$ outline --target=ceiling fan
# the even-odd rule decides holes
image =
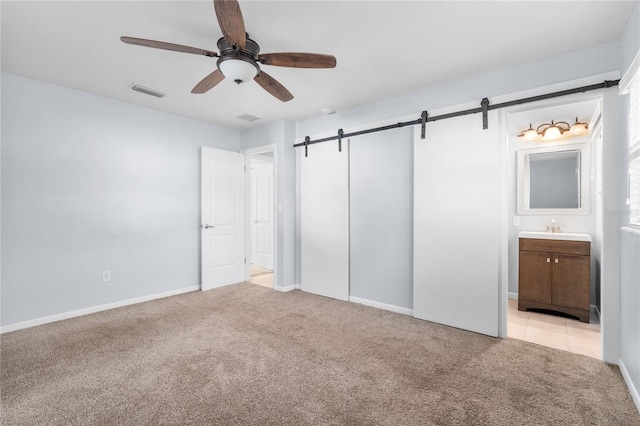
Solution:
[[[214,6],[218,22],[223,35],[217,42],[220,53],[208,50],[171,43],[125,36],[119,37],[124,43],[160,49],[169,50],[218,58],[217,63],[218,69],[208,75],[195,86],[191,92],[197,94],[202,94],[213,88],[226,77],[239,84],[253,79],[269,93],[281,101],[286,102],[293,99],[293,95],[279,82],[260,69],[260,64],[265,65],[298,68],[335,68],[337,59],[331,55],[307,53],[281,53],[259,54],[260,47],[245,31],[244,21],[238,2],[234,0],[214,0]]]

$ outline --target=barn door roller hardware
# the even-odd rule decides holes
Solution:
[[[308,146],[309,145],[330,141],[338,140],[339,144],[339,151],[343,150],[341,144],[342,139],[367,134],[409,126],[420,124],[424,121],[425,125],[427,120],[427,111],[423,112],[424,119],[420,118],[416,120],[405,122],[399,122],[395,124],[357,131],[349,133],[344,133],[342,129],[339,129],[337,135],[314,140],[310,140],[309,136],[306,136],[304,142],[294,144],[295,147],[305,146],[305,155],[306,157]],[[424,123],[423,125],[423,135],[424,133]]]
[[[483,130],[488,128],[488,111],[489,101],[486,97],[482,99],[481,104],[483,119]]]
[[[488,98],[483,98],[480,107],[443,114],[436,116],[429,116],[427,111],[423,111],[417,120],[403,122],[344,134],[343,129],[339,129],[337,135],[314,140],[311,140],[309,136],[305,137],[304,142],[293,144],[294,148],[305,146],[305,157],[308,156],[308,146],[313,144],[336,140],[338,140],[338,149],[342,152],[342,139],[357,136],[415,125],[421,125],[421,139],[426,139],[426,123],[451,118],[478,113],[482,113],[483,119],[483,129],[488,129],[488,111],[519,105],[527,103],[595,90],[617,86],[620,80],[605,80],[604,82],[530,97],[518,99],[506,102],[490,105]]]

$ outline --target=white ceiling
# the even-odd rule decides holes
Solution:
[[[253,82],[238,86],[227,79],[204,95],[190,94],[192,87],[215,68],[215,58],[127,45],[118,40],[122,35],[159,40],[217,51],[216,40],[222,36],[215,17],[213,2],[209,1],[79,1],[61,2],[1,1],[2,70],[24,76],[203,121],[240,129],[283,118],[296,121],[317,116],[323,107],[341,110],[443,83],[619,39],[633,6],[633,1],[409,1],[240,1],[247,31],[260,45],[262,53],[296,51],[334,54],[337,59],[337,68],[327,70],[292,69],[263,66],[265,70],[291,91],[295,99],[283,104]],[[129,90],[136,83],[168,93],[166,97],[158,99]],[[235,117],[245,114],[262,118],[250,124]]]

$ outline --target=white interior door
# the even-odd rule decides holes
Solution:
[[[260,161],[256,163],[252,163],[250,167],[250,176],[251,182],[250,186],[251,236],[251,263],[257,266],[268,269],[273,270],[273,236],[274,222],[273,213],[274,209],[273,200],[273,162]]]
[[[489,114],[489,129],[482,130],[481,116],[477,114],[428,123],[426,140],[416,138],[414,144],[414,317],[497,337],[499,328],[499,291],[501,195],[501,143],[498,113]]]
[[[342,300],[348,300],[349,292],[349,174],[348,170],[349,158],[348,141],[342,141],[342,152],[338,152],[337,143],[323,143],[309,146],[309,157],[304,157],[304,149],[298,150],[301,178],[301,290]]]
[[[202,232],[201,236],[202,290],[209,289],[244,281],[245,273],[245,154],[202,147],[201,152],[201,210]]]

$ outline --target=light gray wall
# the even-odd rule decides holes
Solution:
[[[276,165],[277,169],[276,180],[276,225],[277,229],[276,240],[276,286],[284,288],[295,285],[295,267],[296,263],[295,230],[296,211],[295,176],[296,170],[294,143],[295,124],[287,119],[274,122],[241,131],[240,149],[243,150],[272,144],[276,144]]]
[[[327,132],[336,132],[340,127],[346,130],[351,126],[360,126],[411,114],[417,119],[421,110],[432,110],[473,101],[479,104],[483,97],[493,97],[619,70],[619,46],[616,41],[511,68],[499,70],[468,79],[444,84],[382,101],[349,109],[330,115],[302,121],[296,124],[296,138]],[[378,288],[380,283],[376,281],[367,284],[362,281],[357,288],[358,293],[380,298],[376,302],[392,304],[397,303],[397,299]],[[394,148],[393,143],[380,145],[378,154],[392,157]],[[407,189],[397,180],[389,192],[405,193]],[[352,231],[350,238],[366,242],[370,237],[355,235]],[[390,214],[380,220],[386,223],[393,223],[397,219]],[[298,217],[296,231],[296,244],[299,244],[300,223]],[[351,256],[357,259],[366,256],[351,249]],[[395,271],[403,276],[413,276],[410,271]],[[378,241],[379,245],[390,244],[384,241]],[[309,146],[309,152],[312,156],[313,146]],[[353,138],[351,143],[357,143],[358,138]],[[455,161],[455,157],[443,161]],[[300,259],[296,259],[298,270]],[[301,277],[297,273],[297,284]],[[299,196],[299,186],[295,189]],[[363,143],[362,149],[367,150]],[[365,232],[362,228],[359,232]]]
[[[626,367],[633,386],[637,394],[640,390],[640,234],[621,231],[621,286],[620,293],[621,307],[620,358]],[[621,69],[624,74],[640,50],[640,2],[636,1],[630,18],[625,29],[621,44]],[[623,119],[621,125],[623,137],[622,147],[628,146],[627,126],[628,106],[628,97],[621,97],[621,106]],[[626,173],[628,161],[625,150],[620,157],[620,169],[622,173],[622,182],[626,181],[627,177]],[[626,200],[626,185],[621,185],[621,200]],[[629,207],[621,203],[620,210],[624,213]],[[623,224],[628,224],[628,216],[624,214]]]
[[[2,309],[1,324],[6,325],[75,310],[199,285],[200,219],[200,146],[206,146],[235,151],[239,148],[240,132],[9,74],[3,72],[2,77]],[[111,270],[111,282],[102,283],[103,270]]]
[[[350,296],[377,301],[413,310],[413,127],[354,138],[350,141],[349,187],[350,197]]]

